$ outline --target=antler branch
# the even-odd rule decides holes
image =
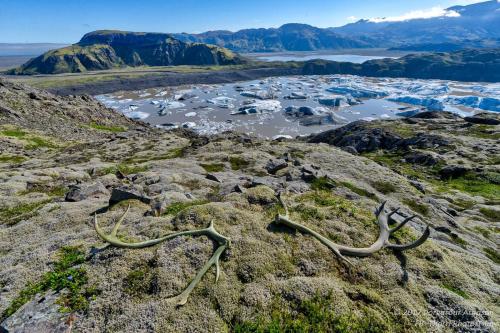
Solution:
[[[277,224],[281,224],[297,230],[311,235],[332,250],[339,260],[346,264],[352,264],[345,256],[362,257],[369,256],[384,248],[388,248],[399,251],[403,251],[415,248],[424,243],[428,238],[430,234],[430,227],[428,226],[421,237],[413,243],[402,245],[393,244],[389,242],[389,237],[396,231],[400,229],[411,220],[415,218],[414,216],[407,218],[392,229],[389,226],[389,221],[393,221],[392,216],[398,213],[399,208],[392,211],[387,215],[384,210],[386,202],[382,203],[375,213],[379,227],[379,237],[371,246],[363,248],[356,248],[337,244],[326,238],[315,231],[305,226],[295,222],[290,219],[287,206],[282,197],[280,192],[278,198],[285,211],[285,215],[277,214],[275,221]]]
[[[158,238],[140,242],[124,242],[117,237],[118,230],[129,211],[130,207],[129,205],[125,212],[119,219],[113,228],[110,234],[106,234],[103,229],[99,226],[97,219],[97,213],[94,217],[94,226],[97,233],[103,240],[114,246],[121,248],[137,249],[149,247],[174,238],[182,236],[206,236],[217,242],[219,246],[218,247],[212,256],[205,264],[190,283],[181,294],[173,298],[178,306],[186,304],[189,296],[192,291],[211,267],[215,264],[216,270],[216,277],[215,282],[217,282],[220,274],[220,266],[219,262],[221,254],[230,246],[230,239],[217,232],[212,221],[210,223],[209,227],[204,229],[179,232],[163,236]]]

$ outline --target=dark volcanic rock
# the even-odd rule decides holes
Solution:
[[[352,147],[359,153],[374,151],[380,149],[393,149],[402,138],[398,135],[383,128],[376,128],[370,127],[370,123],[363,121],[356,121],[340,128],[327,131],[309,137],[307,142],[314,143],[326,143],[340,147]]]
[[[433,148],[442,146],[446,146],[450,145],[450,141],[442,136],[423,133],[420,133],[415,136],[407,139],[404,139],[397,143],[398,148],[403,148],[414,147],[422,149]]]
[[[428,166],[432,166],[437,164],[438,162],[437,158],[432,155],[427,153],[417,152],[412,152],[408,154],[405,157],[406,162],[414,164],[418,164]]]
[[[94,184],[88,185],[74,185],[70,186],[70,190],[65,197],[65,201],[70,202],[76,202],[84,200],[90,197],[95,196],[99,194],[109,194],[109,192],[104,186],[104,185],[98,182]]]
[[[129,200],[138,200],[146,204],[150,204],[152,200],[148,197],[140,187],[136,186],[124,186],[113,189],[109,201],[110,205],[116,204],[122,201]]]
[[[285,160],[277,159],[272,159],[268,161],[265,167],[269,174],[274,174],[278,171],[287,167],[289,165],[288,164]]]
[[[489,112],[491,113],[480,113],[469,117],[465,117],[464,120],[470,123],[478,124],[493,125],[499,125],[500,123],[500,115],[497,113]]]
[[[461,118],[457,115],[453,113],[445,111],[423,111],[425,112],[420,112],[409,118],[424,119],[459,119]]]
[[[457,165],[452,165],[442,168],[439,172],[439,174],[443,180],[444,179],[457,178],[463,176],[469,171],[471,171],[469,169],[463,166]]]

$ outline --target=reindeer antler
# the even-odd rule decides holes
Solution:
[[[409,244],[403,245],[393,244],[389,242],[389,237],[395,232],[403,227],[403,226],[416,217],[415,215],[405,219],[395,227],[391,229],[389,226],[389,221],[393,221],[392,216],[398,212],[399,208],[392,211],[387,215],[384,210],[386,202],[383,202],[375,212],[380,230],[378,239],[370,246],[365,248],[357,248],[341,245],[335,243],[311,229],[298,223],[294,222],[290,219],[288,209],[280,192],[278,198],[285,211],[285,215],[277,214],[275,221],[278,224],[282,224],[292,228],[311,235],[317,239],[326,246],[330,248],[333,252],[343,263],[352,264],[345,256],[362,257],[369,256],[384,248],[388,248],[399,251],[403,251],[415,248],[424,243],[428,238],[430,234],[430,228],[428,225],[422,236],[417,240]]]
[[[198,230],[184,231],[163,236],[162,237],[141,242],[136,242],[132,243],[124,242],[117,237],[117,233],[119,228],[129,211],[131,205],[129,205],[126,211],[119,219],[113,228],[110,234],[106,234],[98,224],[97,219],[97,213],[94,217],[94,226],[97,233],[103,240],[114,246],[122,248],[128,248],[135,249],[149,247],[179,236],[206,236],[214,240],[218,243],[218,247],[211,257],[205,264],[190,283],[181,294],[173,298],[178,306],[182,306],[186,303],[191,292],[201,280],[211,266],[215,265],[216,269],[216,277],[215,282],[217,282],[220,274],[220,267],[219,260],[221,255],[230,245],[230,239],[217,232],[215,228],[212,220],[207,228]]]

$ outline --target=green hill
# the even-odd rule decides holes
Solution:
[[[127,66],[144,66],[195,65],[222,65],[237,64],[243,61],[238,55],[226,49],[217,46],[200,43],[187,43],[176,39],[167,34],[159,33],[142,33],[118,31],[103,30],[89,33],[84,36],[79,43],[66,47],[49,51],[42,55],[11,71],[10,74],[28,75],[41,74],[78,73],[89,71],[109,69]]]

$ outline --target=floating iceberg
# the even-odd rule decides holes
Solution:
[[[407,96],[401,96],[389,98],[387,100],[398,103],[403,103],[413,105],[423,106],[432,111],[443,111],[445,107],[442,101],[438,99],[432,98],[428,98],[420,96],[414,95],[409,95]]]
[[[345,95],[349,95],[356,98],[376,98],[385,97],[389,95],[387,92],[381,91],[370,90],[365,88],[358,87],[344,86],[340,86],[336,87],[331,87],[325,90],[337,94]]]
[[[331,96],[321,96],[318,98],[318,102],[322,105],[333,107],[342,107],[359,104],[355,99],[345,96],[337,95],[333,95]]]
[[[232,104],[236,99],[224,96],[221,96],[217,97],[207,100],[208,103],[216,105],[217,107],[229,109],[227,108],[234,108],[234,104]]]
[[[250,104],[242,106],[238,111],[231,113],[232,115],[243,114],[248,114],[267,113],[276,112],[281,110],[281,105],[280,101],[274,100],[260,100],[258,101],[254,101]]]
[[[275,95],[270,91],[258,90],[254,90],[256,91],[244,91],[240,93],[240,95],[245,97],[261,99],[262,100],[271,99],[275,97]]]
[[[162,104],[162,108],[169,109],[174,109],[181,108],[186,106],[185,104],[177,101],[171,101],[167,100]]]
[[[147,113],[139,111],[133,111],[129,112],[125,112],[124,115],[129,118],[136,120],[142,120],[147,118],[151,115]]]
[[[483,110],[500,112],[500,99],[491,97],[467,96],[449,96],[445,99],[445,103],[453,105],[460,105]]]
[[[292,93],[284,97],[284,99],[297,100],[303,100],[307,99],[307,95],[303,94],[305,93],[296,92],[292,92]]]

